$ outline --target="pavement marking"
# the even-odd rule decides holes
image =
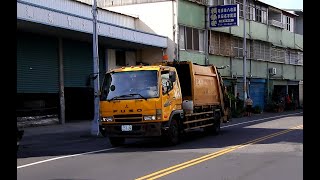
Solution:
[[[142,180],[146,179],[151,180],[157,179],[172,173],[186,168],[200,163],[217,157],[222,155],[233,151],[262,141],[274,137],[302,128],[303,128],[303,125],[299,125],[282,131],[265,136],[262,137],[239,145],[232,146],[210,154],[191,160],[162,170],[158,171],[155,172],[145,176],[135,179],[136,180]]]
[[[302,112],[298,112],[300,113],[295,113],[283,115],[276,116],[264,118],[250,121],[248,121],[240,123],[234,124],[224,126],[220,127],[223,128],[235,126],[239,125],[244,124],[255,122],[257,122],[269,119],[283,117],[290,115],[302,114]]]
[[[89,154],[100,152],[107,151],[120,148],[121,147],[117,147],[113,148],[105,149],[94,151],[92,151],[84,153],[74,154],[75,155],[62,156],[45,160],[27,164],[25,165],[17,166],[17,170],[18,169],[34,165],[39,164],[56,160],[61,159],[72,157]],[[276,116],[259,119],[245,122],[234,124],[220,127],[223,128],[230,127],[248,123],[261,121],[273,118],[275,118],[287,116],[299,114],[303,113],[301,112],[297,113],[295,113],[283,115]],[[215,154],[210,154],[206,156],[204,156],[198,159],[200,159],[205,158],[205,157],[214,155]],[[219,151],[215,153],[220,153],[223,151]],[[197,159],[193,159],[192,162],[197,160]],[[181,166],[185,163],[181,164],[179,165]],[[225,148],[224,152],[226,150]],[[237,146],[232,146],[235,147]],[[188,162],[189,164],[189,161]]]
[[[56,160],[66,158],[78,156],[89,154],[97,153],[98,152],[109,151],[117,148],[107,148],[109,149],[105,149],[93,151],[82,153],[75,154],[71,155],[63,156],[58,157],[44,160],[32,163],[31,163],[24,165],[18,166],[17,169],[18,169],[34,165],[43,163]]]

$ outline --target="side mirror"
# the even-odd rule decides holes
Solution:
[[[111,85],[110,88],[111,91],[114,91],[115,90],[115,86],[113,85]]]
[[[175,82],[176,80],[176,75],[175,71],[170,71],[169,74],[169,79],[172,81],[170,82]]]

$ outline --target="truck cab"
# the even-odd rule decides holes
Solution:
[[[101,119],[100,124],[105,130],[112,145],[119,145],[123,143],[125,138],[130,137],[149,137],[160,136],[164,133],[164,129],[168,126],[167,123],[173,111],[177,110],[181,110],[182,100],[181,91],[175,68],[167,66],[157,65],[159,66],[135,66],[119,68],[106,73],[101,90],[100,109]]]

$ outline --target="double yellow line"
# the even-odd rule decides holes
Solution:
[[[256,139],[239,145],[232,146],[228,148],[223,149],[214,153],[209,154],[180,164],[158,171],[155,172],[151,174],[135,179],[136,180],[153,180],[167,175],[172,173],[186,168],[200,163],[217,157],[235,150],[238,149],[251,145],[255,143],[263,141],[267,139],[287,133],[294,130],[303,128],[303,125],[299,125],[286,130],[285,130],[275,133]]]

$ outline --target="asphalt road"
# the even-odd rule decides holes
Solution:
[[[278,116],[273,118],[269,117],[263,120],[264,116],[257,116],[235,120],[231,123],[224,124],[220,136],[206,135],[200,131],[191,132],[184,138],[181,144],[171,147],[164,146],[159,140],[140,139],[130,139],[124,147],[112,148],[107,139],[99,137],[90,137],[77,132],[54,134],[49,134],[36,138],[34,136],[26,137],[20,150],[17,155],[17,179],[26,180],[123,180],[139,179],[198,180],[273,180],[277,179],[286,180],[303,180],[303,118],[302,113],[292,112],[296,114]],[[47,138],[52,135],[50,142],[42,143],[41,138]]]

